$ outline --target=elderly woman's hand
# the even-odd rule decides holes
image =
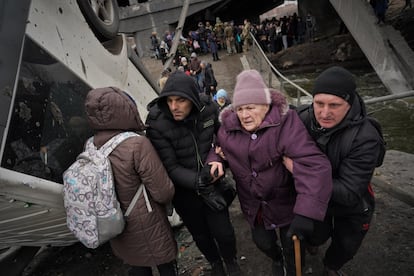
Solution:
[[[220,178],[224,175],[224,171],[223,164],[220,162],[212,161],[214,162],[210,162],[207,164],[211,166],[210,171],[210,173],[213,179],[211,182],[215,182],[216,180]]]
[[[284,156],[283,157],[283,163],[287,170],[291,173],[293,173],[293,160],[291,158]]]
[[[215,153],[220,156],[223,160],[226,160],[226,158],[223,151],[222,151],[221,147],[217,146],[215,148]]]

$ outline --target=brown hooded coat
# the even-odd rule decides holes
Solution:
[[[109,156],[112,166],[118,199],[124,212],[128,207],[140,184],[144,184],[153,210],[150,214],[147,209],[143,195],[141,195],[126,221],[126,226],[122,234],[110,241],[114,254],[127,263],[134,266],[153,266],[173,261],[177,254],[177,246],[167,217],[165,205],[171,201],[174,193],[174,186],[149,140],[144,136],[130,138],[121,143]],[[99,148],[112,137],[123,131],[140,131],[145,130],[136,106],[132,99],[125,93],[116,88],[107,87],[92,90],[88,93],[85,103],[85,108],[90,125],[95,131],[94,144]]]

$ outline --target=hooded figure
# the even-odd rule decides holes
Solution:
[[[201,252],[205,256],[212,266],[212,275],[219,276],[225,276],[222,258],[230,275],[240,275],[240,269],[237,263],[236,252],[236,241],[233,227],[230,221],[228,210],[226,206],[219,210],[210,209],[203,196],[201,187],[212,187],[211,180],[206,181],[203,175],[209,174],[209,168],[205,161],[214,140],[216,132],[219,126],[217,105],[213,101],[211,97],[200,93],[198,86],[193,78],[177,70],[168,79],[164,88],[161,92],[159,97],[149,104],[149,112],[146,122],[148,126],[147,134],[157,151],[175,186],[176,191],[173,201],[174,207],[188,229]]]
[[[216,102],[218,104],[219,108],[220,111],[224,109],[226,107],[231,104],[231,102],[228,97],[226,90],[222,89],[219,89],[216,94],[213,98]]]
[[[211,64],[205,61],[202,61],[200,65],[201,65],[202,71],[204,75],[203,80],[203,85],[204,91],[207,95],[211,95],[213,98],[216,93],[217,82],[214,73],[213,69]]]
[[[126,221],[126,226],[122,234],[110,241],[114,254],[125,262],[132,266],[133,270],[141,271],[151,269],[151,266],[162,266],[174,274],[175,268],[175,260],[177,253],[177,246],[167,217],[165,205],[171,202],[174,192],[174,187],[157,154],[150,142],[145,136],[138,136],[129,138],[116,147],[109,156],[112,167],[117,194],[121,209],[125,212],[141,183],[145,186],[153,211],[149,213],[143,196],[140,197]],[[97,149],[114,136],[125,131],[133,131],[140,132],[144,130],[144,125],[141,120],[134,100],[126,93],[114,87],[92,89],[85,99],[85,108],[89,124],[95,130],[94,143]]]

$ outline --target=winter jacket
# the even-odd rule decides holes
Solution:
[[[244,40],[248,40],[251,38],[249,38],[250,36],[251,26],[250,22],[246,22],[248,23],[245,23],[242,29],[241,36],[242,39]]]
[[[288,103],[282,94],[273,91],[271,107],[259,128],[252,134],[243,129],[235,111],[229,108],[221,112],[222,125],[218,131],[217,144],[221,146],[236,183],[242,211],[253,228],[259,209],[266,229],[272,229],[290,224],[295,214],[323,221],[332,189],[331,168],[328,159],[318,148],[306,130],[295,111],[289,109]],[[281,161],[284,155],[293,159],[293,184],[292,177]],[[207,162],[218,160],[218,156],[211,151]]]
[[[217,86],[217,82],[215,78],[214,72],[210,63],[207,63],[205,68],[204,71],[204,85],[209,91],[211,85],[215,87]]]
[[[184,84],[180,81],[181,77],[189,78],[181,72],[177,72],[173,74],[181,74],[177,77],[170,77],[160,95],[156,100],[149,104],[149,113],[146,121],[147,129],[147,135],[158,152],[161,159],[176,187],[176,196],[180,197],[181,192],[192,190],[195,194],[196,184],[198,180],[198,175],[211,148],[213,141],[214,134],[218,128],[218,110],[217,106],[210,97],[199,93],[199,89],[194,81],[188,86],[188,81]],[[175,121],[166,102],[167,97],[172,95],[179,96],[192,100],[193,108],[189,116],[184,121]]]
[[[224,110],[224,109],[230,105],[231,105],[231,101],[230,100],[226,98],[225,101],[224,105],[220,105],[216,99],[216,103],[218,107],[219,111],[220,112]],[[220,117],[219,118],[220,120]]]
[[[202,69],[200,65],[201,61],[196,57],[190,59],[189,69],[192,75],[197,75],[201,73]]]
[[[174,187],[155,150],[146,136],[130,137],[115,148],[109,157],[112,167],[118,199],[121,205],[121,209],[125,212],[140,185],[144,185],[153,211],[148,212],[143,195],[140,196],[132,211],[126,220],[126,226],[122,234],[110,241],[114,254],[128,264],[136,266],[153,266],[169,262],[175,259],[177,254],[177,246],[167,217],[165,205],[171,201],[174,193]],[[125,131],[140,131],[144,129],[135,104],[128,95],[116,88],[99,88],[89,92],[85,104],[86,111],[90,125],[95,130],[94,143],[98,148],[118,133]]]
[[[208,37],[207,35],[207,40],[209,44],[210,52],[213,53],[217,53],[218,51],[217,38],[214,32],[209,32]]]
[[[333,191],[328,212],[333,215],[361,214],[369,208],[373,209],[375,204],[370,182],[378,160],[382,141],[375,128],[366,118],[366,113],[365,106],[361,98],[357,96],[348,113],[341,123],[335,127],[330,129],[320,129],[315,119],[312,105],[300,111],[300,116],[304,122],[309,132],[323,152],[327,155],[332,165]],[[353,141],[343,141],[349,136],[345,133],[356,127],[360,128]],[[347,150],[344,145],[350,145]]]

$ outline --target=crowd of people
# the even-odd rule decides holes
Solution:
[[[189,30],[187,34],[180,37],[180,41],[174,59],[174,64],[177,68],[180,64],[181,58],[185,57],[188,60],[193,52],[200,56],[211,54],[213,61],[219,61],[220,59],[218,54],[220,50],[226,50],[229,55],[243,52],[243,34],[246,38],[250,30],[249,26],[241,25],[235,25],[233,21],[223,22],[217,17],[214,26],[209,21],[203,22],[199,22],[195,28],[191,30]],[[158,37],[157,33],[153,32],[150,37],[151,43],[151,49],[153,52],[153,56],[160,60],[164,63],[168,56],[174,36],[174,32],[166,31],[162,37]]]
[[[278,18],[267,19],[259,24],[253,24],[252,33],[253,33],[265,52],[276,53],[289,47],[309,41],[311,42],[315,39],[316,23],[315,17],[309,12],[304,19],[295,13],[289,16],[284,16],[278,19]]]
[[[175,70],[183,71],[187,74],[193,76],[196,80],[201,91],[214,96],[216,92],[217,85],[211,64],[199,58],[207,55],[211,55],[213,61],[220,61],[219,53],[224,53],[228,55],[232,55],[249,51],[252,43],[251,34],[253,34],[265,52],[275,53],[293,45],[313,40],[316,26],[315,18],[309,12],[304,20],[295,13],[290,17],[285,16],[279,19],[274,18],[265,20],[259,24],[252,24],[249,19],[245,19],[242,24],[237,25],[232,21],[227,21],[223,22],[217,17],[214,25],[208,21],[198,23],[197,27],[192,30],[188,31],[187,36],[181,36],[172,64]],[[150,35],[152,56],[161,60],[164,65],[170,54],[170,50],[174,36],[174,32],[166,31],[161,39],[155,31]],[[161,78],[165,81],[172,69],[168,69],[170,72],[163,72]]]
[[[284,16],[279,19],[275,17],[265,20],[260,23],[252,23],[247,18],[241,24],[237,24],[233,21],[227,21],[223,22],[217,17],[215,23],[211,25],[210,21],[203,22],[199,22],[196,28],[190,30],[186,36],[182,36],[174,59],[174,63],[177,67],[182,57],[189,58],[191,53],[194,52],[199,55],[211,54],[214,62],[220,60],[218,54],[219,50],[225,50],[228,55],[231,55],[244,52],[249,50],[249,46],[252,42],[249,33],[252,33],[265,51],[275,53],[294,45],[302,43],[306,41],[311,41],[315,38],[316,22],[315,17],[309,12],[304,19],[295,13],[290,16]],[[157,33],[154,31],[150,37],[151,43],[151,49],[154,51],[153,56],[159,59],[164,63],[169,53],[172,43],[175,34],[167,30],[161,38],[157,37]]]
[[[315,17],[310,11],[304,16],[299,16],[296,12],[290,15],[265,19],[261,22],[252,22],[248,19],[237,23],[231,20],[223,22],[218,16],[214,22],[208,21],[200,22],[193,28],[180,38],[180,42],[174,60],[174,64],[177,68],[180,64],[180,60],[183,56],[188,60],[192,51],[200,56],[208,54],[212,55],[214,61],[220,61],[219,54],[220,50],[224,50],[226,54],[231,55],[244,52],[249,50],[249,46],[252,42],[250,38],[249,32],[254,35],[264,51],[270,53],[276,53],[295,45],[314,41],[317,28],[317,23]],[[159,59],[164,63],[168,56],[174,36],[174,32],[169,31],[165,31],[161,38],[155,31],[150,37],[153,56]],[[367,0],[372,7],[377,19],[377,24],[385,24],[385,17],[389,4],[389,0]],[[406,0],[402,11],[413,6],[410,0]],[[341,21],[339,34],[346,32],[346,27]]]

